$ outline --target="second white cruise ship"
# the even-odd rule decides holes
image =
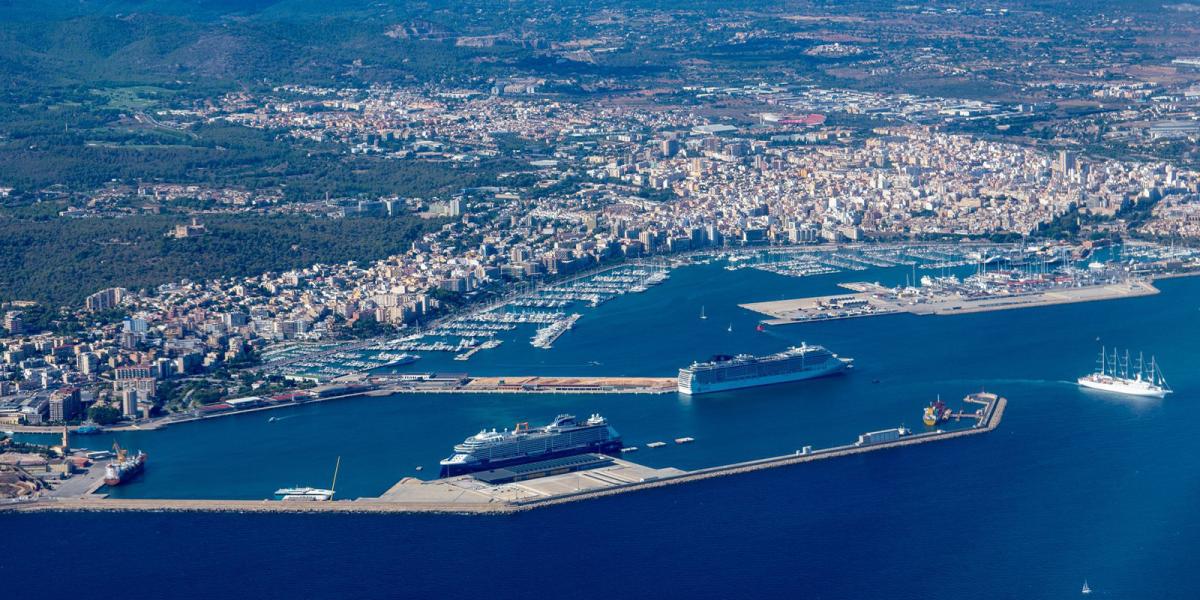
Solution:
[[[790,382],[840,373],[852,366],[853,359],[839,357],[822,346],[803,344],[772,355],[758,357],[750,355],[718,356],[707,362],[697,362],[679,371],[677,388],[680,393],[692,395],[750,387]]]
[[[623,445],[619,434],[600,414],[593,414],[586,421],[580,422],[572,415],[559,415],[551,424],[531,429],[528,423],[520,423],[511,431],[506,429],[502,432],[483,430],[454,447],[454,455],[440,462],[443,477],[447,477],[506,466],[512,464],[544,460],[556,457],[595,452],[614,455],[618,455]]]

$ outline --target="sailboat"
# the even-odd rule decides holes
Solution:
[[[1136,371],[1130,373],[1131,362],[1128,351],[1121,357],[1116,348],[1110,357],[1103,347],[1098,360],[1099,368],[1094,373],[1078,378],[1077,382],[1081,387],[1129,395],[1162,398],[1172,392],[1153,356],[1147,368],[1140,353],[1136,365]]]
[[[703,320],[707,319],[707,317],[705,313],[705,307],[702,305],[700,313],[700,319]]]
[[[732,323],[729,323],[728,327],[727,328],[727,332],[732,332]]]
[[[1092,591],[1088,584],[1086,580],[1085,581],[1081,590],[1081,594],[1086,595],[1090,594],[1093,592]]]

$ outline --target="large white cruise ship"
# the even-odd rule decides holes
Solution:
[[[790,382],[840,373],[851,366],[852,359],[840,357],[821,346],[800,345],[778,353],[762,357],[748,355],[728,356],[717,356],[707,362],[698,362],[679,370],[677,388],[680,393],[692,395],[750,387]]]
[[[593,414],[586,421],[580,422],[572,415],[559,415],[551,424],[531,429],[528,423],[520,423],[511,431],[506,429],[502,432],[483,430],[454,447],[454,455],[440,462],[443,477],[447,477],[500,467],[511,464],[538,461],[556,457],[593,452],[608,454],[618,454],[622,446],[621,437],[600,414]]]
[[[1131,363],[1128,352],[1121,358],[1115,349],[1111,356],[1107,354],[1106,350],[1102,349],[1098,362],[1100,367],[1096,372],[1079,378],[1077,382],[1082,387],[1120,394],[1161,398],[1172,391],[1167,384],[1154,358],[1147,365],[1139,353],[1136,363],[1136,369],[1131,371]]]

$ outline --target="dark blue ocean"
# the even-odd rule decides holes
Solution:
[[[480,428],[544,422],[559,412],[603,413],[633,446],[688,435],[697,443],[636,452],[628,458],[645,464],[692,468],[851,442],[859,432],[903,425],[919,429],[921,407],[939,394],[954,407],[964,394],[986,388],[1011,400],[1000,429],[985,435],[630,494],[507,516],[84,514],[0,515],[3,588],[51,597],[365,597],[614,598],[1076,598],[1085,578],[1102,598],[1200,598],[1200,442],[1198,420],[1200,278],[1160,281],[1161,294],[1144,298],[946,317],[891,316],[754,330],[758,317],[737,307],[738,303],[839,292],[838,281],[904,282],[904,268],[796,279],[709,265],[680,268],[661,286],[599,306],[546,352],[528,346],[529,329],[516,330],[502,347],[463,363],[430,354],[410,368],[492,374],[589,374],[670,376],[679,366],[715,353],[772,352],[804,340],[856,359],[855,371],[843,377],[687,399],[671,395],[564,396],[430,395],[345,400],[178,425],[159,432],[120,434],[121,443],[150,452],[151,464],[143,480],[113,491],[128,497],[265,498],[280,485],[327,485],[335,458],[342,457],[338,497],[377,495],[403,476],[429,476],[453,444]],[[1092,368],[1101,344],[1154,353],[1176,393],[1163,400],[1131,400],[1080,390],[1070,382]],[[104,448],[112,437],[75,440]]]

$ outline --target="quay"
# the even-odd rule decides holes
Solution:
[[[287,407],[358,397],[381,397],[402,394],[459,394],[466,393],[489,394],[660,394],[677,392],[676,377],[522,376],[478,377],[466,375],[447,377],[432,374],[426,379],[410,379],[404,374],[382,374],[363,378],[343,378],[342,383],[352,384],[352,390],[329,395],[295,395],[289,400],[202,414],[181,413],[104,427],[106,432],[159,430],[170,425],[265,411]],[[7,432],[55,435],[61,434],[62,426],[17,425],[2,425],[0,429]],[[72,432],[80,426],[70,426]]]
[[[738,306],[769,317],[762,322],[768,325],[780,325],[902,313],[917,315],[949,315],[1035,307],[1063,304],[1129,298],[1156,294],[1160,291],[1148,281],[1130,280],[1126,282],[1075,287],[1059,287],[1022,293],[988,295],[973,297],[947,293],[936,293],[929,297],[907,296],[875,283],[846,283],[841,286],[854,291],[847,294],[742,304]]]
[[[458,387],[457,392],[509,393],[674,393],[677,388],[677,378],[635,377],[558,377],[531,376],[527,377],[474,377],[464,386]]]
[[[507,514],[571,502],[776,468],[982,434],[994,430],[1001,422],[1007,403],[1006,399],[995,394],[979,393],[968,396],[967,401],[982,405],[978,423],[965,429],[900,435],[898,429],[862,435],[856,443],[816,450],[806,447],[791,454],[690,471],[671,468],[655,469],[613,457],[586,455],[576,463],[595,467],[575,469],[568,463],[549,461],[523,469],[511,468],[427,481],[409,477],[402,479],[379,497],[323,502],[284,502],[265,500],[215,500],[115,499],[94,493],[95,487],[78,496],[60,494],[18,503],[0,504],[0,510],[49,511],[151,511],[311,513],[406,513]],[[895,436],[872,442],[876,433],[896,432]]]
[[[603,394],[658,394],[675,392],[677,388],[676,378],[670,377],[559,376],[443,376],[435,374],[426,379],[416,379],[404,374],[394,375],[380,374],[361,381],[373,389],[362,393],[374,396],[413,393],[520,393],[524,394],[539,393],[562,394],[590,393]]]

